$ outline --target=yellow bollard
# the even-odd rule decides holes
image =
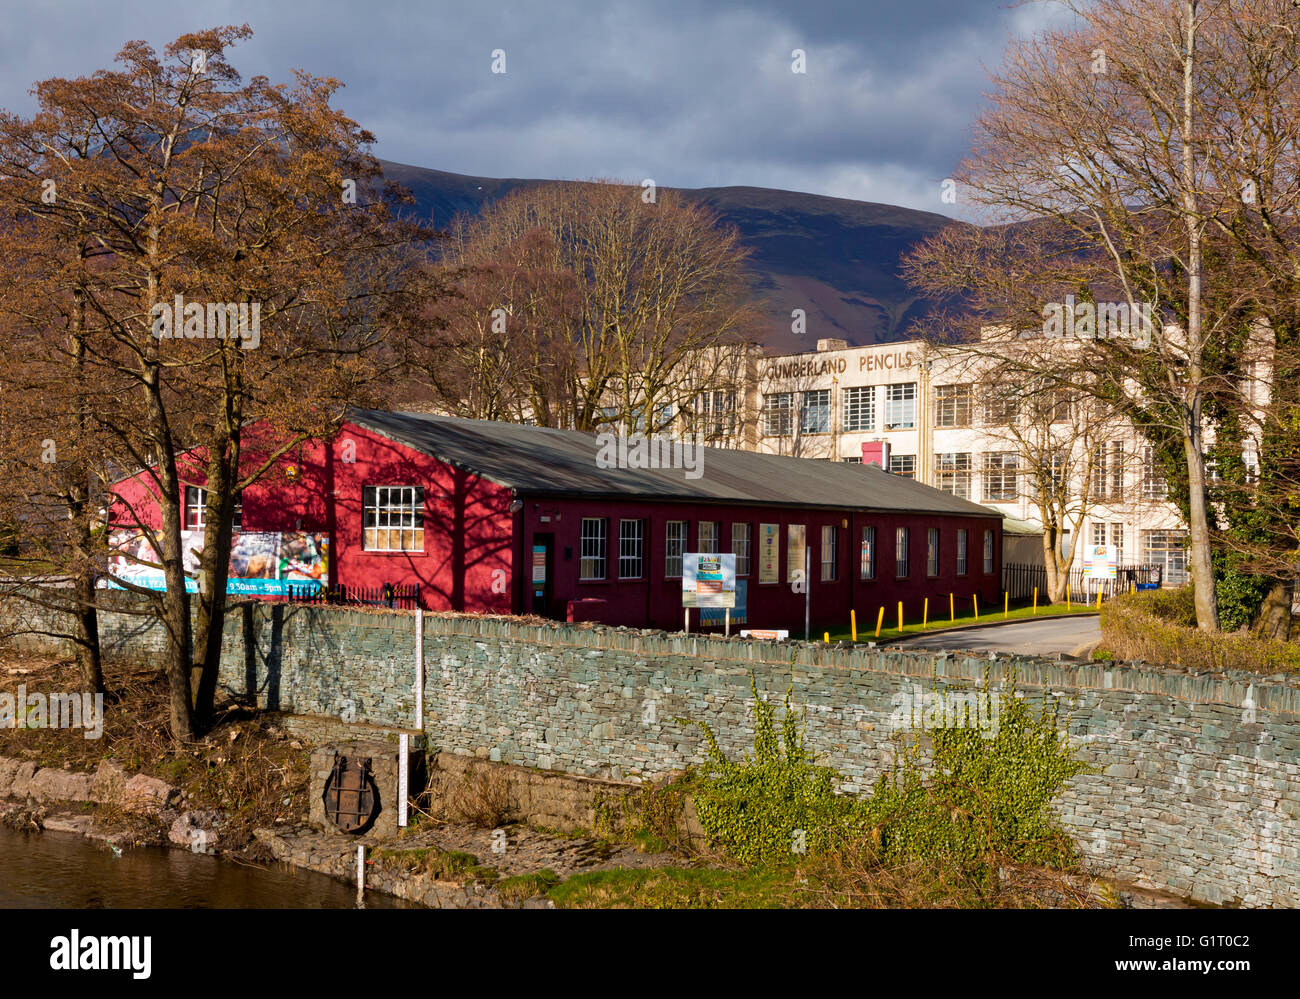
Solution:
[[[1036,615],[1037,611],[1038,587],[1035,586],[1033,592],[1033,614]]]
[[[1067,612],[1072,610],[1071,597],[1069,584],[1067,583],[1065,591],[1067,599]]]
[[[974,618],[977,622],[979,618],[978,603],[978,595],[973,593],[972,597],[973,601],[974,614]]]
[[[923,613],[923,631],[928,625],[928,597],[924,598]]]
[[[1130,590],[1131,595],[1135,595],[1136,591],[1135,583],[1131,583],[1131,592]]]
[[[1009,591],[1004,591],[1004,620],[1009,616]]]
[[[954,594],[951,591],[949,596],[950,612],[950,622],[955,624]]]
[[[828,632],[824,632],[824,643],[828,645],[830,641]]]
[[[1099,611],[1102,601],[1102,591],[1099,586],[1097,597],[1097,607]]]
[[[857,638],[856,615],[855,610],[851,609],[851,629],[852,641],[856,643],[857,642]]]
[[[898,607],[898,629],[901,635],[904,627],[903,602],[899,600]]]
[[[885,609],[882,604],[879,610],[878,619],[875,632],[875,636],[878,640],[882,628]]]

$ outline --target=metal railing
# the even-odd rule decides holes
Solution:
[[[350,606],[379,606],[402,610],[414,610],[420,607],[420,584],[396,584],[386,583],[379,586],[363,587],[340,585],[321,587],[290,585],[287,590],[287,597],[290,602],[296,603]]]
[[[1146,564],[1118,565],[1115,580],[1098,581],[1085,578],[1084,570],[1081,566],[1070,570],[1068,581],[1071,595],[1079,599],[1097,594],[1099,585],[1104,597],[1127,592],[1134,588],[1157,588],[1162,584],[1163,566]],[[1034,587],[1038,588],[1040,601],[1047,599],[1047,571],[1044,565],[1006,564],[1002,570],[1002,588],[1013,600],[1032,599]]]

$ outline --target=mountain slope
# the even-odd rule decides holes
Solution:
[[[906,336],[910,322],[925,315],[929,307],[898,276],[900,258],[912,245],[953,221],[941,215],[886,205],[755,187],[684,189],[682,193],[710,205],[724,221],[736,226],[753,255],[751,265],[767,322],[761,339],[769,349],[785,352],[812,349],[819,337],[840,337],[855,345],[896,341]],[[442,227],[458,213],[477,213],[483,205],[521,187],[554,182],[515,178],[481,178],[385,162],[385,176],[409,189],[417,201],[416,213]],[[791,311],[804,309],[807,329],[802,338],[791,333]]]

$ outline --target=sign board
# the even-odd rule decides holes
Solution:
[[[757,640],[778,641],[788,640],[789,636],[789,631],[783,630],[740,630],[739,635],[743,638],[752,638]]]
[[[1084,556],[1084,578],[1095,580],[1115,580],[1117,576],[1117,563],[1118,549],[1114,546],[1103,544],[1092,544],[1085,547]]]
[[[759,578],[760,584],[779,582],[779,524],[759,524],[759,548],[758,552]]]
[[[546,547],[542,545],[534,545],[532,549],[532,583],[538,585],[543,585],[546,580]]]
[[[684,553],[683,558],[682,583],[682,606],[688,608],[731,608],[735,606],[736,594],[735,554]]]
[[[742,578],[736,580],[736,592],[735,603],[730,613],[730,621],[732,625],[743,624],[747,621],[747,586],[748,580]],[[725,616],[724,609],[701,607],[700,612],[700,618],[701,624],[724,624]]]
[[[238,595],[285,596],[289,586],[313,588],[329,585],[329,538],[325,533],[302,531],[279,532],[236,532],[233,536],[228,570],[227,593]],[[147,536],[138,530],[118,530],[110,535],[109,578],[104,585],[122,588],[114,579],[121,579],[143,588],[165,590],[166,584],[160,558]],[[199,568],[199,557],[204,545],[204,530],[181,531],[184,570],[191,573]],[[188,578],[185,588],[192,593],[198,591],[197,579]]]

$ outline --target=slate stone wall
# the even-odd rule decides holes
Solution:
[[[703,735],[693,721],[706,720],[729,756],[752,749],[751,674],[763,697],[780,699],[791,686],[793,704],[806,712],[808,745],[843,776],[843,791],[863,794],[893,762],[897,733],[910,725],[912,705],[929,709],[933,696],[1001,690],[1013,673],[1019,694],[1039,703],[1054,698],[1078,754],[1098,772],[1075,777],[1057,802],[1059,815],[1098,874],[1207,902],[1251,906],[1300,906],[1300,678],[1231,672],[1204,673],[1136,664],[1088,664],[1065,660],[754,642],[610,628],[523,624],[509,619],[425,614],[424,621],[424,729],[431,750],[616,781],[659,778],[702,761]],[[390,728],[415,726],[414,614],[263,604],[236,613],[227,620],[221,678],[224,687],[275,710]],[[148,629],[137,635],[108,615],[105,632],[123,649],[155,638]]]

